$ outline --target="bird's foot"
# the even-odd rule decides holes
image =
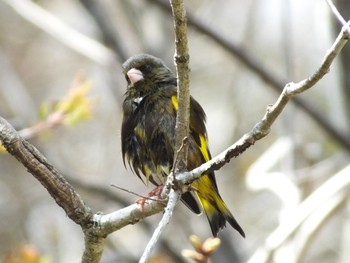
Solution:
[[[161,194],[163,190],[164,186],[163,185],[159,185],[161,186],[158,186],[148,193],[146,197],[143,197],[136,200],[136,203],[140,205],[141,207],[141,211],[143,214],[144,210],[144,206],[148,199],[149,200],[155,200],[159,201],[161,198]],[[157,198],[152,198],[155,197]]]

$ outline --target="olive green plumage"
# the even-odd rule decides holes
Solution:
[[[123,160],[128,162],[135,173],[141,180],[158,185],[164,184],[173,164],[175,140],[175,129],[177,109],[177,82],[175,76],[160,59],[147,54],[140,54],[132,57],[123,64],[124,72],[128,84],[123,105],[123,119],[121,135]],[[213,235],[217,237],[218,231],[225,226],[227,220],[242,236],[246,236],[230,212],[219,194],[214,173],[203,176],[192,184],[194,192],[207,216]],[[205,123],[206,116],[200,104],[191,97],[190,102],[190,131],[188,141],[188,170],[194,169],[211,158],[208,147]],[[192,193],[188,192],[182,195],[181,199],[192,211],[198,214],[201,210]]]

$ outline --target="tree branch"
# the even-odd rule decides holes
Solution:
[[[187,171],[187,153],[188,145],[183,141],[188,137],[189,131],[190,103],[189,76],[189,56],[187,34],[187,23],[186,12],[183,0],[170,0],[174,22],[175,39],[176,49],[174,59],[175,57],[175,61],[177,76],[177,94],[178,106],[175,130],[175,147],[173,169],[172,173],[168,176],[167,181],[163,190],[162,195],[167,197],[168,202],[163,216],[151,238],[140,260],[141,263],[147,262],[161,234],[169,222],[176,204],[180,197],[182,189],[171,188],[173,185],[178,172]]]
[[[73,176],[67,176],[67,174],[64,174],[65,178],[76,188],[81,188],[90,193],[94,193],[102,196],[110,200],[119,204],[124,207],[129,206],[130,202],[118,194],[113,188],[109,188],[102,184],[96,184],[96,182],[92,183],[85,180],[80,180]],[[184,262],[184,260],[172,246],[170,241],[166,238],[161,238],[158,244],[161,246],[161,250],[163,251],[177,262]],[[154,231],[152,224],[147,221],[143,221],[143,226],[146,232],[151,236]],[[159,211],[164,210],[164,205],[158,201],[158,205],[160,204],[161,206]],[[101,216],[101,215],[96,217],[97,222]],[[139,210],[139,207],[135,208]],[[98,225],[98,223],[95,224]]]
[[[186,11],[182,0],[170,0],[174,20],[175,40],[176,47],[175,56],[175,61],[177,76],[177,87],[178,107],[175,131],[176,136],[175,141],[175,154],[178,157],[173,159],[179,161],[174,164],[174,171],[175,175],[179,171],[185,171],[187,168],[187,144],[185,144],[181,151],[177,152],[183,145],[183,139],[187,137],[189,133],[190,96],[189,83],[189,56],[187,36],[187,24]]]
[[[58,205],[62,207],[68,216],[70,218],[76,223],[83,226],[91,225],[92,213],[90,209],[83,201],[73,188],[33,145],[22,139],[10,124],[0,116],[0,139],[5,149],[27,168],[30,173],[43,185],[54,199]]]
[[[290,100],[295,96],[306,91],[312,87],[325,76],[324,75],[328,73],[334,60],[348,41],[350,37],[350,33],[347,29],[350,22],[347,23],[342,29],[332,46],[327,52],[321,65],[312,76],[297,83],[288,83],[284,88],[281,94],[275,103],[275,104],[269,106],[262,120],[256,124],[252,130],[244,135],[234,144],[214,158],[195,169],[190,172],[185,172],[175,178],[181,183],[187,184],[199,178],[203,174],[219,169],[232,159],[234,157],[236,157],[243,152],[257,141],[266,136],[269,132],[272,125],[281,113]]]
[[[166,207],[164,210],[164,214],[162,218],[148,243],[140,260],[139,263],[144,263],[148,262],[152,252],[156,244],[159,239],[161,234],[164,230],[167,224],[169,223],[176,205],[181,195],[181,193],[172,189],[171,190],[168,196],[168,202]]]
[[[335,6],[332,0],[326,0],[326,1],[330,8],[333,13],[338,20],[342,25],[342,26],[346,25],[347,22],[346,21]]]
[[[163,200],[152,200],[148,199],[141,207],[138,203],[133,204],[114,212],[105,215],[99,214],[95,214],[93,220],[95,224],[95,228],[91,230],[99,234],[97,235],[105,236],[130,224],[135,224],[143,219],[147,217],[155,214],[163,210],[165,206]]]
[[[104,239],[108,234],[121,228],[129,224],[133,224],[146,217],[162,211],[164,207],[163,203],[159,201],[148,200],[142,209],[137,203],[110,214],[104,215],[96,214],[93,216],[90,208],[86,206],[81,198],[70,185],[34,146],[21,138],[18,134],[6,120],[0,117],[0,139],[3,145],[9,153],[16,157],[34,176],[47,190],[59,206],[61,206],[70,218],[82,227],[85,235],[86,246],[83,258],[83,262],[98,262],[102,256]],[[188,185],[205,173],[219,169],[232,158],[237,156],[259,140],[267,135],[272,125],[281,113],[291,98],[309,89],[313,86],[328,72],[335,58],[339,53],[347,42],[350,36],[348,29],[349,23],[342,27],[343,28],[332,46],[325,56],[321,65],[312,76],[298,83],[290,83],[285,86],[282,93],[274,105],[269,106],[264,116],[260,122],[255,125],[253,129],[225,151],[210,161],[189,172],[184,172],[176,176],[176,180],[185,185]],[[168,203],[169,212],[167,217],[170,218],[174,206],[181,193],[176,191],[183,191],[183,189],[174,189],[170,188],[165,190],[171,192],[171,200],[175,202]],[[334,185],[340,189],[349,183],[348,177],[342,178],[341,186]],[[184,62],[185,68],[188,74],[188,64]],[[179,97],[179,104],[183,99]],[[164,226],[168,219],[164,219]],[[182,136],[180,145],[182,144]]]
[[[207,36],[230,55],[242,62],[247,68],[256,73],[259,77],[273,88],[276,92],[281,92],[281,89],[287,81],[284,79],[274,75],[266,69],[260,66],[262,65],[257,58],[251,55],[251,53],[230,40],[226,37],[219,34],[216,30],[209,27],[202,21],[189,12],[187,12],[188,24],[199,32]],[[292,102],[300,108],[331,136],[345,149],[350,153],[350,137],[344,132],[333,125],[330,121],[308,102],[302,98],[298,97],[294,97]],[[164,11],[169,14],[172,14],[170,9],[165,0],[148,0],[149,2],[158,6]]]
[[[105,237],[101,237],[101,236],[94,233],[91,234],[89,231],[84,231],[85,247],[82,257],[81,263],[96,263],[100,262],[104,249],[104,245]]]
[[[107,235],[127,225],[136,223],[146,217],[158,213],[164,209],[164,204],[160,201],[148,200],[142,208],[138,204],[134,204],[110,214],[104,215],[97,214],[93,215],[90,208],[87,206],[73,188],[45,158],[35,147],[20,137],[11,125],[4,119],[0,116],[0,141],[7,151],[26,167],[31,174],[45,187],[57,204],[63,208],[66,213],[73,221],[81,226],[85,236],[85,248],[82,260],[83,263],[99,262],[104,248],[104,240]]]

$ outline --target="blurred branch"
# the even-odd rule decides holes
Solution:
[[[21,121],[30,122],[36,117],[36,108],[34,104],[33,99],[21,79],[18,75],[7,55],[1,48],[0,50],[0,66],[1,70],[0,77],[0,88],[1,94],[4,98],[11,109],[14,116],[21,116]],[[12,88],[6,88],[10,86]],[[18,107],[19,104],[22,107]],[[25,123],[26,126],[29,123]]]
[[[55,112],[51,114],[46,118],[46,119],[35,124],[31,126],[18,131],[19,134],[22,138],[27,140],[32,138],[38,136],[39,134],[54,128],[63,124],[64,116],[60,113]]]
[[[120,40],[123,39],[118,33],[115,28],[111,22],[112,21],[105,10],[100,1],[90,0],[80,0],[80,1],[86,9],[91,15],[94,19],[98,25],[102,33],[105,43],[111,47],[115,52],[115,53],[119,55],[120,62],[124,62],[129,56],[128,56],[126,51]]]
[[[344,50],[339,57],[341,62],[341,67],[338,67],[341,71],[339,75],[341,78],[341,82],[343,94],[343,100],[342,102],[344,106],[344,114],[347,118],[347,126],[350,131],[350,104],[348,103],[350,100],[350,73],[349,75],[350,69],[350,46],[347,46]],[[339,31],[339,23],[334,23],[340,21],[341,26],[343,26],[342,22],[345,20],[344,18],[337,18],[340,17],[345,17],[346,19],[350,19],[350,15],[349,0],[337,0],[338,9],[342,11],[342,16],[334,6],[331,9],[333,13],[335,12],[335,19],[331,21],[332,23],[334,35]]]
[[[348,191],[342,191],[326,202],[321,206],[311,215],[309,217],[304,223],[300,232],[300,235],[298,236],[296,244],[298,248],[294,250],[295,263],[304,262],[303,258],[305,255],[309,246],[312,245],[315,236],[322,227],[327,221],[329,219],[337,212],[339,208],[343,206],[348,199]]]
[[[350,217],[350,201],[346,202],[344,206],[344,210],[342,216],[343,220],[343,224],[341,229],[340,238],[339,252],[338,252],[340,256],[339,258],[339,262],[345,262],[349,261],[350,255],[349,245],[350,243],[350,234],[349,236],[350,230],[350,220],[348,220]],[[348,197],[349,199],[349,195],[348,193]]]
[[[282,246],[298,229],[308,217],[318,209],[322,208],[326,202],[335,196],[344,193],[346,194],[350,186],[350,167],[349,165],[328,180],[301,203],[286,216],[281,221],[278,227],[266,240],[264,247],[258,249],[256,253],[252,256],[248,262],[251,263],[272,262],[271,258],[278,248]],[[337,208],[337,203],[336,201],[333,207]]]
[[[91,183],[85,180],[81,180],[73,176],[69,176],[65,173],[65,178],[75,187],[90,193],[91,194],[95,194],[112,201],[118,203],[122,206],[128,206],[130,202],[126,199],[115,193],[117,192],[110,189],[112,188],[106,186],[105,184]]]
[[[273,74],[269,71],[261,66],[261,62],[249,52],[227,38],[223,36],[215,29],[213,29],[208,26],[202,21],[189,12],[187,13],[188,24],[199,32],[207,36],[236,59],[243,63],[247,68],[256,73],[259,77],[273,88],[276,92],[281,92],[281,89],[287,81]],[[308,102],[302,98],[294,97],[292,101],[316,122],[324,130],[345,149],[350,153],[350,138],[347,134],[336,127],[323,115]],[[149,2],[158,6],[164,11],[170,15],[171,11],[165,0],[148,0]]]
[[[55,38],[70,48],[99,64],[106,66],[115,65],[116,63],[113,52],[98,42],[86,36],[67,25],[62,21],[33,2],[32,1],[14,0],[2,0],[14,9],[19,15]]]
[[[300,195],[298,187],[292,179],[286,173],[274,171],[273,168],[278,163],[285,159],[296,147],[296,141],[286,136],[284,137],[280,137],[251,165],[246,174],[246,185],[253,190],[269,190],[277,196],[282,203],[282,209],[285,209],[291,206],[294,206],[300,202]]]

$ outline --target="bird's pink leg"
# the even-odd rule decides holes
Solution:
[[[148,193],[147,196],[136,200],[136,203],[140,205],[141,207],[141,211],[143,214],[144,210],[144,206],[147,200],[151,200],[151,199],[155,200],[151,197],[157,197],[156,199],[159,201],[161,198],[161,194],[164,187],[165,186],[162,185],[158,186]]]

